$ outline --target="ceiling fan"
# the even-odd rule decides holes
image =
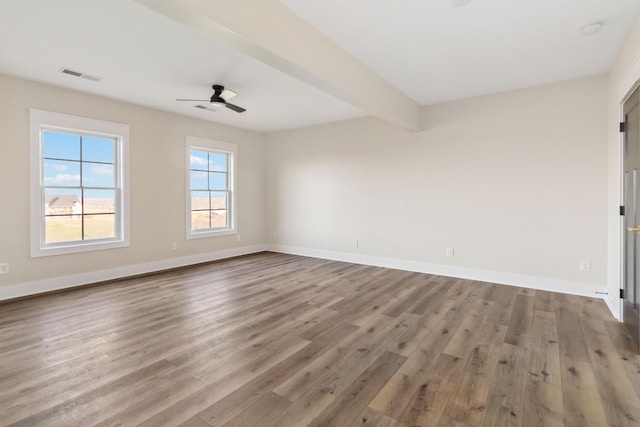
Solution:
[[[236,93],[230,90],[225,88],[224,86],[215,84],[212,88],[214,92],[210,99],[202,100],[204,99],[176,99],[176,101],[209,102],[211,107],[221,108],[224,107],[228,108],[238,113],[246,112],[246,109],[230,103],[227,101],[237,95]],[[198,108],[202,108],[204,106],[198,106]],[[209,109],[204,107],[203,109]]]

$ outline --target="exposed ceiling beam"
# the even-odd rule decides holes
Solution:
[[[387,82],[277,0],[134,0],[139,3],[198,32],[225,42],[244,53],[313,86],[370,114],[412,131],[421,131],[421,109],[417,103]]]

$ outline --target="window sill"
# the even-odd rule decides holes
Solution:
[[[38,248],[31,251],[31,258],[59,255],[79,253],[126,247],[130,247],[130,242],[127,240],[118,240],[116,241],[99,241],[88,243],[77,243],[77,242],[66,244],[55,245]]]
[[[237,229],[222,229],[218,230],[209,230],[197,232],[188,232],[186,238],[187,240],[204,238],[221,236],[238,234]]]

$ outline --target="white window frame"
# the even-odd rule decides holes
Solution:
[[[185,143],[186,176],[186,239],[194,239],[228,235],[238,234],[237,225],[237,216],[236,171],[237,149],[236,144],[199,137],[191,136],[187,135]],[[227,216],[229,220],[229,227],[216,229],[196,230],[191,230],[191,181],[190,172],[191,166],[190,155],[191,149],[196,150],[227,154],[231,157],[228,162],[228,170],[227,183],[229,195],[229,204],[227,207]]]
[[[35,109],[29,109],[30,115],[30,172],[31,206],[31,257],[38,257],[76,253],[124,247],[130,246],[129,154],[129,125]],[[116,201],[115,238],[106,239],[50,243],[45,243],[45,225],[44,186],[42,136],[44,130],[49,130],[91,135],[105,136],[116,140]]]

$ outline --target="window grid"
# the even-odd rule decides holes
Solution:
[[[191,232],[198,232],[225,229],[230,229],[231,211],[231,205],[230,200],[232,195],[230,189],[229,174],[230,166],[230,154],[222,151],[198,148],[193,148],[189,150],[190,157],[197,154],[206,155],[206,160],[207,168],[190,167],[190,172],[206,173],[207,188],[201,188],[195,187],[192,178],[192,174],[190,174],[190,185],[191,197],[190,212],[192,213],[191,228]],[[208,212],[208,227],[196,227],[193,223],[193,212]],[[198,192],[207,193],[207,206],[204,208],[194,208],[193,203],[193,194]],[[220,188],[212,188],[211,179],[212,174],[223,175],[225,184],[224,189]],[[219,208],[213,207],[211,201],[214,193],[224,193],[224,208]],[[221,154],[225,159],[224,171],[218,170],[213,165],[213,161],[212,156],[220,156]],[[213,221],[215,215],[221,215],[225,213],[225,222],[224,226],[214,226]]]
[[[58,243],[66,244],[76,242],[83,242],[87,240],[95,241],[100,239],[86,239],[86,225],[85,218],[110,215],[114,216],[114,224],[113,235],[101,238],[105,240],[116,238],[120,227],[118,215],[120,195],[119,193],[118,162],[118,146],[116,138],[98,136],[102,139],[111,140],[113,144],[113,162],[108,162],[92,160],[84,160],[84,139],[86,136],[95,137],[89,133],[77,133],[70,131],[63,131],[56,129],[42,128],[43,140],[44,141],[44,132],[61,133],[79,136],[79,160],[70,158],[52,157],[45,157],[43,154],[41,164],[43,180],[44,182],[44,170],[46,161],[62,161],[76,163],[79,165],[79,186],[59,186],[42,184],[42,194],[43,206],[46,202],[46,190],[59,190],[63,193],[70,190],[78,190],[80,193],[80,204],[81,210],[80,214],[69,213],[61,214],[52,214],[45,212],[42,219],[45,223],[42,228],[44,236],[43,241],[45,245],[54,245]],[[74,217],[79,215],[81,223],[81,238],[78,240],[67,240],[52,243],[48,242],[46,234],[46,219],[58,217]],[[84,164],[92,164],[113,166],[113,179],[114,185],[109,187],[105,186],[96,187],[83,185],[84,179]],[[113,212],[99,212],[85,213],[85,191],[102,190],[113,191],[114,197]]]
[[[129,125],[125,124],[30,108],[29,112],[30,194],[30,212],[31,222],[30,245],[32,257],[54,256],[126,247],[130,246],[129,165]],[[80,154],[80,139],[82,135],[82,158]]]

